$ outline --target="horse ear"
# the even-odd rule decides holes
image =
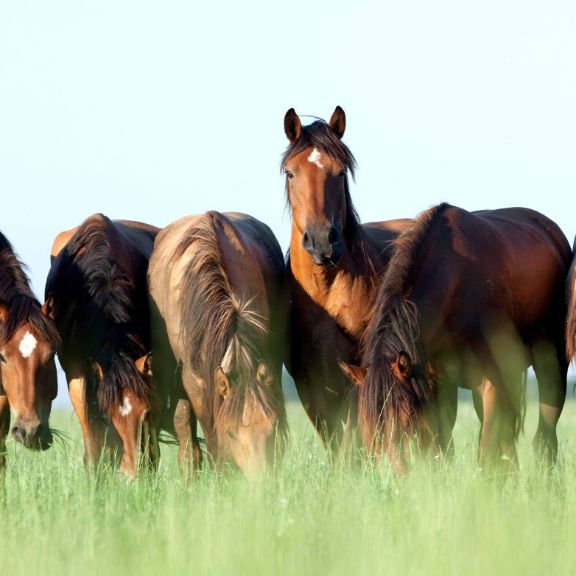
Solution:
[[[218,367],[214,373],[214,379],[216,387],[218,394],[224,398],[229,394],[230,390],[230,384],[229,379],[222,367]]]
[[[404,351],[400,351],[397,356],[397,357],[392,363],[391,368],[396,378],[401,381],[404,381],[411,377],[412,373],[412,361],[410,355]]]
[[[329,122],[330,127],[336,134],[340,140],[343,136],[345,131],[346,123],[346,118],[344,110],[340,106],[336,106],[334,111]]]
[[[302,128],[300,120],[294,109],[295,108],[291,108],[285,113],[284,123],[284,127],[285,133],[290,142],[297,140],[300,136]]]
[[[104,371],[101,365],[101,364],[94,360],[90,360],[90,365],[94,378],[100,382],[104,379]]]
[[[152,354],[151,352],[143,356],[142,356],[135,361],[135,366],[138,372],[144,376],[152,376]]]
[[[54,320],[56,315],[57,308],[56,307],[56,300],[53,293],[50,293],[42,306],[42,312],[47,316]]]
[[[259,383],[267,386],[271,386],[273,382],[273,375],[271,370],[268,364],[263,360],[259,360],[256,374],[256,378]]]
[[[366,368],[344,362],[345,361],[338,360],[338,364],[344,375],[353,383],[358,386],[363,385],[366,373]]]

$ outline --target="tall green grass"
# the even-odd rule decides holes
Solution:
[[[569,403],[560,423],[561,459],[555,472],[544,476],[535,464],[530,445],[535,426],[536,405],[529,405],[526,433],[519,446],[521,468],[517,478],[501,483],[478,470],[475,458],[477,422],[470,404],[462,403],[455,432],[456,457],[453,463],[418,464],[406,479],[393,478],[385,464],[331,464],[297,404],[290,405],[291,443],[280,471],[254,482],[233,474],[221,475],[205,469],[196,481],[186,482],[178,476],[175,448],[164,445],[159,472],[130,482],[111,469],[89,476],[81,464],[81,441],[75,417],[64,411],[56,413],[52,424],[70,437],[43,454],[30,453],[9,442],[7,471],[0,483],[0,575],[123,574],[285,574],[304,575],[415,574],[438,575],[537,574],[576,574],[576,407]]]

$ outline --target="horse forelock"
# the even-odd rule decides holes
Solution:
[[[123,390],[129,390],[139,399],[150,405],[152,401],[153,392],[150,380],[142,376],[135,366],[135,358],[145,353],[143,348],[138,349],[138,343],[134,342],[135,350],[130,353],[123,351],[114,351],[107,359],[104,367],[104,376],[102,380],[93,381],[98,404],[102,411],[107,412],[112,408],[119,406],[123,400]]]
[[[0,233],[0,305],[4,311],[4,318],[0,325],[0,342],[4,343],[10,340],[15,331],[23,324],[28,323],[34,328],[37,334],[46,339],[54,346],[58,346],[60,337],[52,320],[43,314],[40,304],[32,292],[24,264],[19,260],[10,243],[2,233]]]
[[[313,123],[302,127],[300,137],[290,143],[282,157],[281,166],[283,170],[288,159],[298,154],[311,147],[325,154],[346,169],[354,179],[357,163],[352,153],[348,148],[324,120],[318,120]]]

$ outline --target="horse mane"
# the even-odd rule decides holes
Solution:
[[[195,244],[195,256],[187,268],[182,282],[181,295],[182,324],[180,332],[191,364],[203,379],[208,388],[207,398],[213,398],[214,404],[211,408],[212,419],[215,425],[220,421],[236,423],[241,420],[245,397],[251,393],[259,400],[266,414],[279,411],[278,403],[266,386],[258,384],[255,375],[257,362],[266,348],[267,339],[269,335],[268,320],[259,313],[254,305],[254,299],[244,299],[236,293],[230,283],[222,262],[216,227],[225,216],[211,210],[203,219],[187,228],[173,255],[174,260],[180,258],[191,245]],[[234,386],[226,402],[222,403],[215,387],[214,374],[228,351],[234,371],[247,386]]]
[[[51,319],[42,313],[40,304],[31,290],[29,279],[26,273],[24,264],[20,261],[8,239],[0,231],[0,306],[6,314],[0,324],[0,345],[10,340],[16,330],[24,323],[30,323],[35,330],[55,346],[59,346],[60,340],[57,329]]]
[[[281,170],[285,170],[285,165],[288,159],[311,147],[316,148],[320,151],[345,168],[354,180],[357,163],[351,151],[341,140],[324,120],[319,119],[309,125],[302,127],[300,136],[289,144],[281,159]],[[349,189],[348,175],[346,177],[345,183],[346,217],[343,233],[347,241],[361,230],[360,218],[353,204]],[[287,178],[285,187],[286,195],[286,206],[290,208],[288,193],[288,183]]]
[[[122,390],[126,388],[145,401],[151,401],[151,386],[134,367],[134,360],[148,352],[135,326],[135,309],[136,285],[124,268],[111,257],[111,235],[115,234],[114,225],[110,219],[102,214],[96,214],[85,221],[57,258],[65,259],[64,266],[71,275],[59,276],[61,283],[58,291],[67,295],[67,305],[76,309],[76,324],[68,327],[72,332],[66,339],[78,339],[82,344],[82,355],[89,360],[97,360],[103,367],[105,376],[102,380],[96,381],[89,370],[90,389],[96,388],[97,400],[101,409],[105,411],[122,401]]]
[[[421,411],[431,400],[431,389],[424,372],[424,351],[418,342],[419,332],[416,307],[410,299],[415,261],[431,227],[450,205],[443,203],[420,214],[411,227],[404,231],[394,242],[394,250],[377,295],[374,312],[364,334],[362,345],[364,366],[368,369],[360,394],[359,413],[364,438],[373,438],[374,450],[400,441],[398,430],[414,432],[417,428]],[[413,374],[403,382],[396,380],[390,366],[401,351],[407,352],[413,361]]]

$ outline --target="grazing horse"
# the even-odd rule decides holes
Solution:
[[[576,237],[573,246],[573,253],[574,255],[568,279],[567,289],[568,311],[566,339],[566,347],[567,357],[569,362],[576,359]]]
[[[388,263],[391,242],[411,221],[406,219],[364,224],[360,224],[349,193],[348,174],[353,176],[356,164],[353,155],[342,141],[346,123],[344,111],[337,106],[328,124],[320,120],[303,127],[298,116],[292,108],[285,114],[284,129],[290,143],[282,158],[282,168],[286,176],[286,195],[292,218],[287,279],[289,304],[289,324],[290,344],[286,365],[288,371],[294,379],[299,396],[309,417],[326,445],[338,447],[346,436],[343,432],[356,424],[355,391],[339,369],[337,361],[359,362],[359,343],[370,316],[380,278]]]
[[[150,262],[149,281],[153,320],[153,379],[160,395],[165,419],[161,427],[176,432],[180,446],[179,458],[181,466],[192,465],[196,470],[201,464],[201,453],[197,435],[197,421],[201,424],[209,454],[216,462],[231,461],[249,476],[281,456],[287,424],[281,385],[281,371],[284,341],[284,303],[282,291],[285,267],[282,252],[274,235],[266,225],[245,214],[211,212],[201,215],[185,217],[166,227],[158,236]]]
[[[5,441],[9,428],[11,411],[14,421],[12,433],[16,441],[29,448],[45,450],[51,446],[52,436],[49,426],[51,404],[57,393],[57,381],[54,355],[59,342],[58,333],[52,321],[42,313],[40,304],[32,293],[27,276],[11,245],[4,235],[0,233],[0,467],[4,466]]]
[[[83,436],[85,462],[94,464],[99,461],[107,433],[111,444],[120,437],[123,450],[121,469],[132,478],[138,465],[139,442],[153,462],[155,458],[156,442],[140,431],[147,429],[152,409],[152,393],[147,356],[151,347],[146,274],[148,261],[158,229],[147,224],[129,221],[113,221],[101,214],[95,214],[73,229],[60,233],[53,242],[51,268],[46,281],[44,311],[54,320],[62,339],[58,352],[60,362],[65,372],[71,400],[79,420]]]
[[[349,368],[349,374],[360,384],[359,421],[363,443],[374,452],[386,451],[396,472],[406,470],[410,440],[416,435],[421,447],[450,451],[457,406],[457,386],[470,388],[481,424],[478,449],[480,462],[515,469],[517,461],[515,442],[524,422],[526,369],[532,364],[539,385],[539,422],[533,445],[548,464],[555,461],[557,450],[556,425],[565,401],[567,364],[564,347],[565,301],[565,282],[571,258],[570,246],[558,226],[540,213],[522,207],[471,212],[443,203],[419,215],[413,226],[397,239],[393,255],[379,291],[374,313],[365,335],[363,358],[364,374]]]

